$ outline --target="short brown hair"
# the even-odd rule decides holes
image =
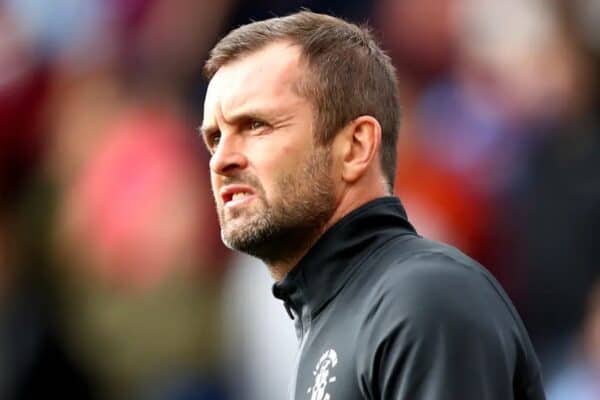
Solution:
[[[309,77],[300,87],[301,94],[312,101],[315,108],[315,138],[320,145],[330,143],[338,131],[351,121],[361,115],[370,115],[377,119],[382,128],[382,141],[380,155],[381,166],[390,189],[393,189],[396,165],[396,146],[400,120],[400,112],[396,73],[390,59],[380,48],[368,28],[361,27],[338,18],[308,11],[302,11],[291,15],[255,22],[242,26],[232,31],[214,46],[204,67],[205,76],[209,79],[224,65],[242,56],[257,51],[276,40],[287,40],[300,46],[310,71]]]

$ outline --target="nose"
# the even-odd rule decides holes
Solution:
[[[229,135],[223,134],[217,147],[210,160],[210,168],[213,173],[221,175],[230,175],[236,171],[246,168],[247,164],[247,159],[242,147],[241,139],[235,135]]]

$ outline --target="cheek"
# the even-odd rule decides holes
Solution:
[[[277,195],[286,187],[281,187],[282,183],[286,180],[285,177],[293,177],[297,175],[303,162],[302,152],[290,145],[281,145],[272,150],[271,156],[264,159],[260,166],[257,166],[259,177],[268,197],[270,193]]]
[[[307,143],[303,141],[293,140],[278,140],[268,144],[268,150],[267,148],[263,154],[269,155],[265,159],[271,166],[275,170],[285,168],[289,168],[297,165],[305,159],[310,150]],[[292,135],[287,135],[285,136],[289,137]]]
[[[287,130],[283,129],[268,135],[250,138],[246,143],[246,154],[250,167],[248,172],[257,178],[264,191],[265,198],[269,202],[285,194],[286,190],[285,181],[298,175],[306,161],[306,156],[312,149],[312,137],[310,133],[300,129]]]

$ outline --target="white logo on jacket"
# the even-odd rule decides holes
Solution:
[[[330,395],[325,391],[328,384],[337,381],[335,376],[330,377],[330,370],[334,368],[338,363],[338,359],[336,351],[332,349],[329,349],[322,355],[315,368],[313,374],[315,377],[315,384],[307,390],[307,393],[312,393],[311,400],[330,400]]]

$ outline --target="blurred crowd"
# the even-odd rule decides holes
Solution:
[[[208,176],[208,156],[194,128],[200,125],[206,84],[200,70],[212,45],[228,30],[250,21],[290,13],[304,7],[370,25],[397,66],[403,110],[396,189],[420,234],[452,243],[487,266],[507,290],[525,321],[543,366],[549,399],[600,399],[600,267],[594,257],[600,226],[600,25],[600,3],[596,0],[260,0],[249,2],[238,0],[0,0],[0,399],[28,399],[72,395],[80,399],[232,400],[280,400],[285,397],[297,347],[293,327],[282,306],[270,294],[271,279],[261,262],[229,252],[221,245]]]

